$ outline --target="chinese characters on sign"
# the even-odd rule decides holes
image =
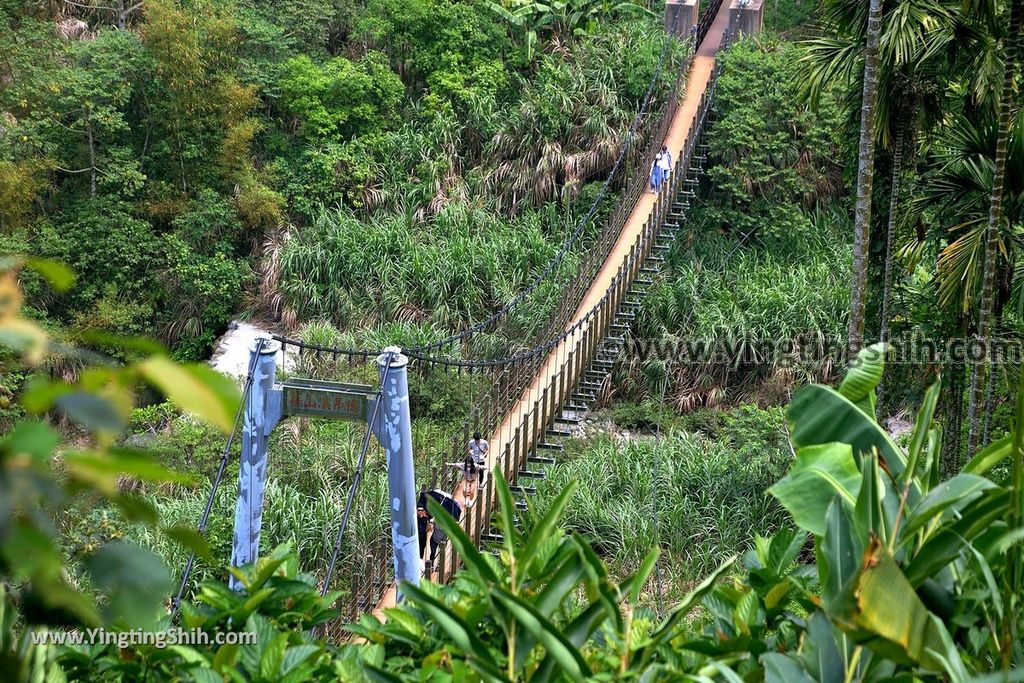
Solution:
[[[291,380],[282,384],[285,414],[292,415],[355,420],[367,419],[367,400],[373,388],[355,385],[321,382],[307,384],[301,381]]]

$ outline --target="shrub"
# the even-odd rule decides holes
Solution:
[[[223,251],[214,250],[210,253],[189,243],[175,233],[165,239],[165,256],[167,267],[161,282],[165,299],[164,311],[167,318],[165,333],[170,340],[178,343],[177,355],[184,358],[196,358],[208,351],[215,337],[227,324],[237,309],[241,296],[243,284],[250,275],[248,267],[244,262]]]
[[[811,231],[813,224],[806,211],[825,207],[842,189],[842,165],[837,163],[841,131],[839,111],[832,100],[825,97],[816,112],[800,98],[803,85],[799,70],[798,48],[794,45],[769,39],[762,41],[742,40],[725,54],[714,105],[715,121],[706,138],[715,161],[707,171],[714,188],[714,200],[708,209],[714,224],[740,235],[752,234],[761,239],[789,238]]]
[[[279,84],[280,94],[279,104],[285,112],[299,120],[302,134],[310,138],[336,138],[347,139],[365,132],[386,128],[397,119],[396,110],[403,93],[401,81],[386,65],[379,55],[369,54],[356,63],[342,57],[335,57],[318,66],[306,55],[295,56],[284,63]]]

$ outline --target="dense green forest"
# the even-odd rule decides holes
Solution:
[[[1024,396],[1019,350],[1024,324],[1024,275],[1017,248],[1024,223],[1024,4],[1021,0],[764,0],[764,29],[723,49],[692,202],[628,328],[626,349],[521,510],[514,490],[497,476],[496,538],[477,548],[456,521],[430,509],[464,566],[450,583],[406,586],[402,605],[349,624],[340,618],[390,531],[387,473],[379,444],[358,464],[364,425],[290,417],[272,433],[260,561],[229,570],[240,447],[224,448],[238,402],[238,387],[203,364],[232,320],[248,320],[314,345],[376,348],[432,342],[486,320],[525,292],[529,295],[475,345],[485,355],[526,348],[546,322],[629,183],[609,173],[645,174],[648,142],[631,127],[662,112],[693,45],[664,35],[665,2],[633,0],[62,0],[0,0],[0,670],[12,680],[161,681],[1024,681]],[[410,377],[417,484],[425,486],[485,381],[462,373],[422,372]],[[42,643],[38,635],[94,628],[163,632],[175,625],[207,634],[257,633],[254,644]],[[349,485],[361,480],[337,576],[322,586]],[[188,554],[199,558],[178,614],[170,601]],[[336,378],[319,356],[300,360],[291,373]],[[965,359],[970,344],[1009,349],[1003,357]],[[375,383],[375,367],[355,365],[342,378]],[[688,345],[725,350],[725,357],[682,354]],[[226,484],[212,496],[210,475],[221,465]],[[583,241],[560,256],[577,226]]]
[[[383,1],[377,2],[146,2],[123,9],[8,0],[0,10],[4,26],[0,187],[4,188],[0,219],[5,250],[57,258],[75,269],[79,279],[73,293],[55,297],[27,284],[31,306],[66,332],[97,331],[159,337],[183,359],[202,358],[232,317],[244,312],[293,325],[320,317],[347,331],[399,320],[456,330],[509,296],[548,258],[593,181],[602,180],[647,89],[662,43],[645,37],[660,20],[636,5],[589,3],[584,13],[568,12],[539,33],[560,49],[527,50],[517,32],[486,2]]]

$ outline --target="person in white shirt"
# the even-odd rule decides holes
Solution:
[[[667,146],[663,146],[660,153],[657,156],[655,162],[660,171],[659,176],[659,192],[662,184],[668,179],[672,166],[672,158]]]
[[[467,445],[467,451],[480,470],[479,475],[479,488],[482,490],[485,486],[485,482],[488,470],[487,465],[487,456],[489,445],[487,441],[481,437],[481,433],[477,430]]]

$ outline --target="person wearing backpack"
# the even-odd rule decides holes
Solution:
[[[428,575],[433,572],[438,546],[448,540],[447,534],[433,523],[433,518],[427,508],[427,496],[432,498],[457,521],[461,518],[461,507],[448,493],[435,489],[428,491],[423,491],[420,495],[417,505],[417,515],[420,559],[423,573]],[[429,539],[430,549],[429,559],[424,562],[424,552]]]

